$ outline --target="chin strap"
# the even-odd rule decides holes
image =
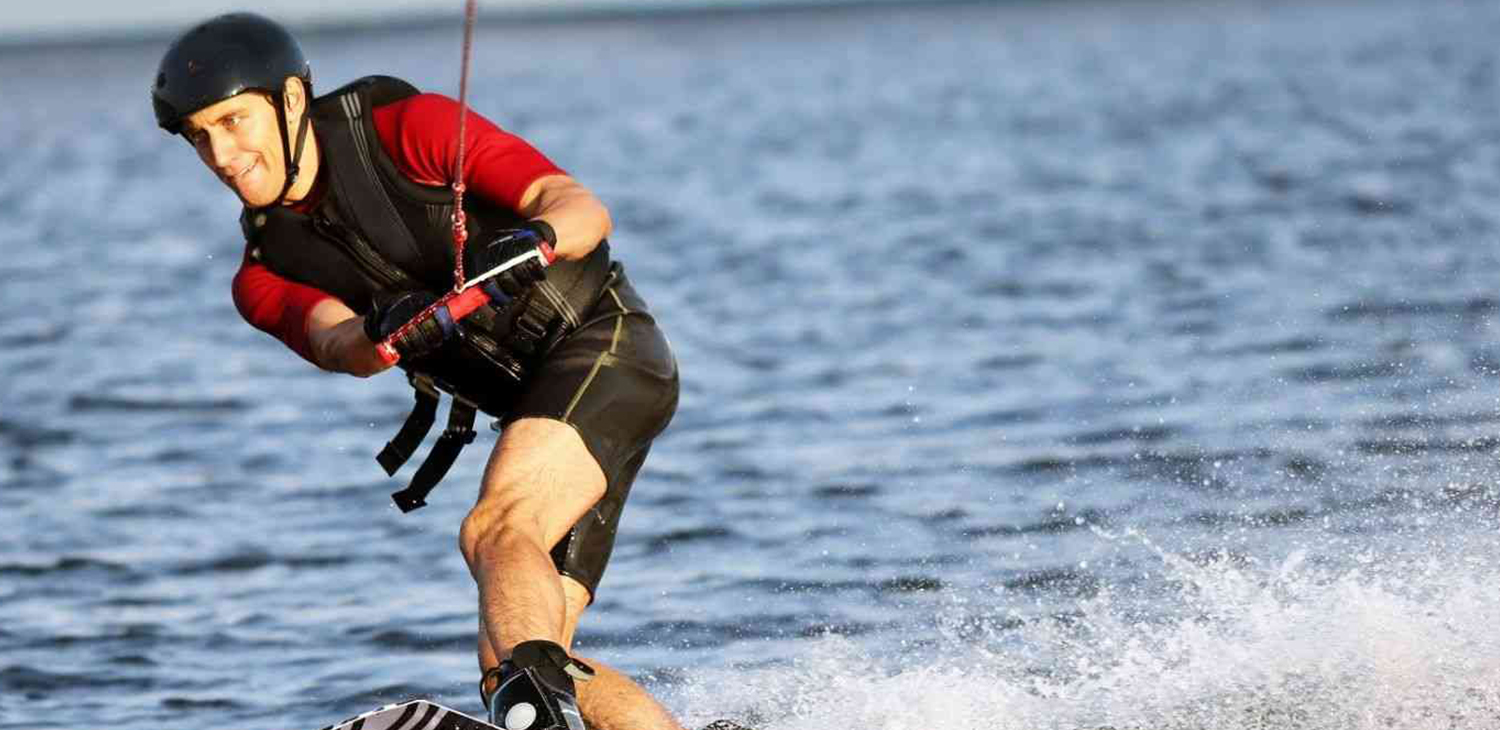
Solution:
[[[286,172],[284,185],[276,200],[266,207],[272,207],[282,204],[291,189],[296,183],[300,173],[300,159],[303,151],[309,124],[308,110],[306,108],[300,119],[296,139],[295,152],[291,147],[291,143],[286,132],[287,122],[283,93],[275,93],[271,97],[277,113],[279,135],[282,141],[283,158],[286,162]]]

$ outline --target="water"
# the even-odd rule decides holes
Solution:
[[[734,716],[769,730],[1091,728],[1487,728],[1500,722],[1497,424],[1500,138],[1495,46],[1500,12],[1485,3],[1323,2],[1302,4],[1048,3],[792,12],[482,27],[473,90],[478,108],[537,143],[612,206],[618,251],[674,340],[685,378],[682,408],[635,489],[611,569],[579,637],[580,650],[636,674],[689,722]],[[487,447],[471,448],[424,511],[398,515],[372,456],[405,415],[410,393],[398,375],[362,380],[318,372],[239,320],[227,293],[240,254],[234,204],[182,144],[154,130],[145,94],[159,45],[6,51],[0,58],[0,222],[0,723],[0,728],[317,728],[382,703],[422,695],[475,711],[474,592],[454,543]],[[456,27],[306,38],[321,90],[374,71],[452,92],[459,58]]]

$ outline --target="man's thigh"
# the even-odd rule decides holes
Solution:
[[[548,550],[555,545],[582,516],[604,496],[606,483],[604,473],[574,428],[557,420],[542,418],[525,418],[509,423],[490,455],[475,512],[487,520],[496,521],[510,528],[534,532]]]
[[[640,298],[621,275],[611,286],[588,322],[549,353],[539,372],[543,374],[516,401],[510,414],[511,424],[537,418],[558,421],[574,429],[604,476],[605,491],[557,542],[548,544],[559,573],[580,583],[592,597],[608,564],[624,505],[655,437],[666,427],[676,409],[679,391],[677,367],[670,346]]]

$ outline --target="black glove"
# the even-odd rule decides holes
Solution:
[[[439,295],[424,290],[415,290],[386,294],[377,294],[373,308],[364,317],[364,332],[372,342],[381,343],[439,299]],[[440,307],[391,343],[402,358],[417,357],[429,353],[441,346],[454,329],[454,323],[446,308]]]
[[[499,230],[489,242],[465,250],[465,273],[471,281],[483,277],[498,268],[520,259],[520,263],[486,279],[480,285],[498,304],[520,296],[545,277],[545,268],[555,257],[553,249],[556,239],[553,229],[544,220],[531,220],[520,228]]]

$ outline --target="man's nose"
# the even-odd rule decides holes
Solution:
[[[212,164],[221,174],[228,175],[235,171],[231,169],[238,146],[231,135],[217,131],[211,131],[208,136],[209,153]]]

